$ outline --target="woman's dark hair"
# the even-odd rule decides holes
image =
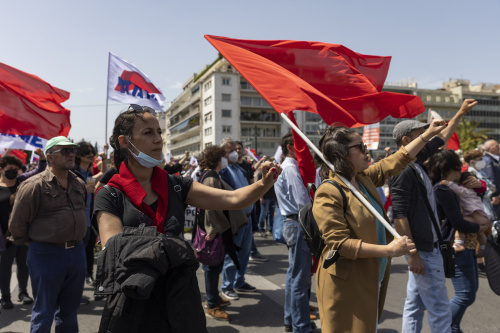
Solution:
[[[336,173],[348,179],[352,178],[354,171],[354,167],[350,161],[347,158],[349,151],[348,147],[352,140],[352,136],[358,132],[345,126],[329,126],[325,131],[319,142],[319,147],[325,158],[326,159],[333,164]],[[325,162],[321,161],[320,175],[322,179],[327,179],[329,176],[330,169]]]
[[[4,168],[8,165],[13,165],[17,166],[20,170],[23,166],[22,161],[18,157],[11,155],[7,155],[0,158],[0,168]]]
[[[440,181],[447,176],[450,171],[460,171],[462,166],[459,156],[453,150],[443,149],[430,157],[426,164],[428,171],[429,177],[432,183],[435,184]]]
[[[95,149],[90,142],[88,142],[83,140],[77,143],[79,146],[77,149],[75,157],[75,165],[79,165],[82,157],[86,156],[90,153],[91,153],[95,156],[96,154]],[[89,165],[90,169],[91,165]]]
[[[126,111],[120,114],[115,121],[112,135],[109,139],[110,143],[114,150],[114,163],[118,171],[122,162],[127,161],[128,157],[128,153],[126,149],[121,147],[119,143],[118,138],[122,135],[131,139],[132,135],[133,128],[137,118],[144,120],[144,115],[147,113],[154,115],[150,110],[150,108],[143,106],[141,111],[131,107]]]
[[[226,155],[225,149],[221,147],[215,145],[211,145],[204,149],[200,160],[199,163],[200,170],[214,170],[217,166],[222,157]]]

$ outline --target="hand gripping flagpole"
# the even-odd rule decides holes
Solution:
[[[376,210],[350,182],[341,175],[337,173],[337,175],[341,180],[367,208],[385,227],[396,239],[401,237],[397,232],[386,220],[383,216],[376,211]],[[281,116],[293,129],[309,146],[326,164],[333,172],[335,172],[335,168],[323,155],[319,150],[302,132],[284,113],[280,113]]]

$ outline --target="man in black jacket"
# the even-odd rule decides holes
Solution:
[[[429,125],[413,120],[406,120],[399,123],[394,127],[393,136],[399,146],[405,146],[414,140],[425,140],[426,145],[417,156],[417,161],[412,163],[398,176],[391,179],[389,183],[393,203],[394,221],[396,229],[401,236],[408,236],[415,244],[417,249],[416,253],[407,257],[409,268],[409,278],[407,288],[407,296],[404,308],[402,332],[413,332],[421,330],[424,310],[428,310],[428,320],[431,332],[451,332],[451,311],[448,298],[443,267],[443,261],[438,246],[438,238],[425,202],[427,199],[437,222],[438,221],[436,205],[433,188],[423,163],[445,145],[455,131],[462,117],[478,103],[472,99],[465,99],[460,109],[440,134],[433,138],[423,136],[426,129]],[[423,184],[427,192],[427,197],[423,196],[421,190]]]

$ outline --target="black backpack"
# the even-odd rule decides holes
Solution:
[[[310,202],[299,210],[298,219],[304,233],[304,238],[306,243],[310,250],[311,254],[315,256],[315,260],[312,267],[315,267],[326,245],[312,212],[313,202]],[[335,186],[339,191],[342,197],[344,214],[345,215],[347,208],[347,197],[341,187],[336,181],[330,180],[325,180],[320,186],[326,183],[329,183]],[[338,251],[336,251],[333,257],[328,259],[328,264],[325,260],[324,268],[328,268],[332,264],[338,259],[339,255]],[[316,189],[314,184],[308,184],[308,194],[312,190],[315,194]]]

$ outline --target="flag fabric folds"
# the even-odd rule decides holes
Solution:
[[[295,153],[297,161],[299,166],[299,170],[305,187],[307,187],[309,183],[315,184],[316,170],[313,157],[304,139],[292,129],[292,133],[294,142]],[[293,111],[287,115],[293,123],[297,126]]]
[[[294,110],[301,110],[319,114],[328,125],[339,122],[351,127],[356,127],[378,122],[389,115],[398,118],[411,118],[425,111],[423,104],[418,96],[387,92],[381,92],[388,72],[391,57],[359,54],[342,45],[317,42],[286,40],[244,40],[206,35],[204,36],[267,101],[279,113],[288,113]]]
[[[256,152],[255,150],[248,147],[246,149],[246,155],[250,157],[255,161],[258,162],[260,159],[260,157],[258,157]]]
[[[130,63],[109,52],[108,83],[108,99],[127,104],[138,104],[142,106],[148,106],[158,111],[162,111],[161,104],[165,99],[161,91],[151,82],[146,74]]]
[[[33,136],[48,139],[57,136],[68,136],[71,127],[70,120],[70,111],[64,108],[61,104],[69,98],[70,93],[52,86],[38,77],[19,70],[2,63],[0,63],[0,133],[5,134],[11,134],[27,136]]]

